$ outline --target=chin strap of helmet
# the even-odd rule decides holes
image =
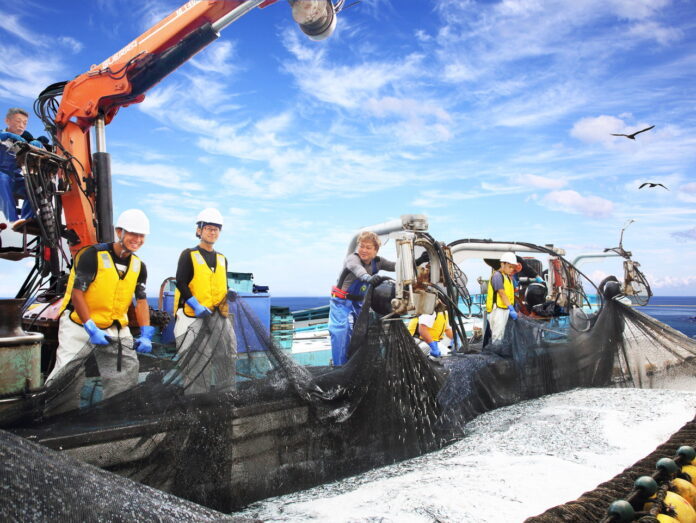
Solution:
[[[126,248],[125,243],[124,245],[123,239],[125,236],[126,231],[122,229],[120,233],[117,232],[118,238],[118,242],[117,242],[120,246],[122,250],[121,256],[119,257],[125,257],[129,256],[134,253],[133,252]]]

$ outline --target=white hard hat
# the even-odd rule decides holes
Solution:
[[[518,263],[517,258],[515,254],[511,252],[505,252],[500,258],[500,262],[506,262],[515,265]]]
[[[150,234],[150,228],[149,221],[144,212],[138,209],[130,209],[122,212],[117,221],[115,227],[120,228],[128,232],[139,234]]]
[[[223,216],[217,209],[213,208],[206,208],[198,214],[196,224],[208,224],[217,225],[222,227],[223,223]]]

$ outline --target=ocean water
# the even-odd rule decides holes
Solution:
[[[329,305],[329,296],[313,297],[279,297],[271,296],[271,306],[288,307],[291,312]]]
[[[654,296],[647,306],[640,307],[639,310],[659,320],[691,337],[696,339],[696,296],[681,297],[661,296]],[[321,297],[272,297],[271,302],[275,306],[289,307],[293,311],[329,305],[329,297]]]
[[[692,338],[696,338],[696,297],[692,296],[684,297],[677,297],[657,296],[652,298],[647,306],[640,307],[639,310],[680,331]]]

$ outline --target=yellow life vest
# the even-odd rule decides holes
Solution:
[[[500,296],[498,292],[493,290],[492,285],[492,276],[488,283],[486,302],[486,309],[489,314],[493,309],[493,298],[495,294],[497,308],[506,309],[507,307]],[[506,294],[511,305],[514,305],[514,297],[515,299],[513,283],[510,278],[501,272],[503,277],[505,294]]]
[[[193,267],[193,276],[188,286],[191,292],[202,306],[206,307],[212,311],[215,307],[225,318],[228,314],[227,295],[228,285],[227,287],[226,260],[223,254],[216,253],[216,267],[214,271],[210,268],[198,250],[191,250],[191,255]],[[188,304],[184,304],[184,312],[186,316],[195,317],[194,310]]]
[[[99,244],[94,246],[97,250],[97,271],[94,279],[84,293],[85,301],[90,313],[90,317],[100,329],[108,328],[116,321],[122,327],[126,327],[128,323],[128,309],[132,302],[142,265],[141,261],[136,255],[131,254],[129,267],[123,277],[121,277],[106,244]],[[70,273],[66,291],[59,313],[61,315],[70,302],[75,278],[75,268],[85,248],[77,254]],[[70,318],[78,324],[83,325],[76,311],[72,311]]]
[[[444,312],[438,312],[432,327],[428,327],[431,338],[435,341],[439,341],[442,339],[448,324],[448,315]],[[414,317],[409,321],[408,329],[411,335],[417,335],[419,324],[419,317]]]

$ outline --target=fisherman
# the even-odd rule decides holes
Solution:
[[[387,278],[377,273],[381,270],[393,272],[395,268],[395,262],[387,260],[377,255],[381,242],[378,235],[369,231],[364,231],[357,236],[357,249],[345,258],[343,268],[336,285],[332,289],[330,301],[330,309],[328,326],[331,340],[333,362],[334,366],[344,365],[347,361],[347,350],[352,334],[353,326],[361,310],[363,301],[368,285],[376,287]]]
[[[215,351],[216,347],[208,347],[206,342],[198,336],[205,319],[216,313],[224,318],[228,318],[228,303],[227,258],[214,250],[214,244],[219,239],[223,223],[223,216],[216,208],[207,208],[199,213],[196,223],[196,237],[201,240],[196,247],[184,249],[179,258],[176,275],[176,284],[179,295],[174,332],[178,346],[177,352],[182,359],[195,339],[203,350]],[[232,346],[226,348],[223,360],[226,368],[212,368],[220,359],[211,360],[212,352],[206,357],[195,358],[207,371],[200,367],[194,362],[189,362],[189,368],[181,370],[185,373],[185,385],[188,393],[205,392],[212,386],[233,386],[234,382],[236,357],[236,340],[231,321],[225,320],[223,328],[228,330],[222,334],[228,337]]]
[[[150,326],[149,308],[146,299],[146,286],[147,272],[145,264],[134,254],[144,243],[145,237],[150,231],[149,220],[140,209],[128,209],[120,215],[115,226],[118,242],[88,246],[78,253],[70,273],[66,293],[60,311],[57,354],[54,368],[47,380],[47,385],[58,376],[67,365],[78,357],[87,342],[95,347],[94,354],[100,373],[104,400],[137,385],[139,365],[137,357],[132,348],[141,353],[151,353],[154,327]],[[66,408],[60,410],[69,410],[79,405],[79,395],[84,379],[84,362],[80,362],[81,367],[75,379],[72,391],[74,396],[66,399]],[[128,310],[135,296],[135,316],[140,329],[140,335],[134,343],[128,325]]]
[[[494,272],[488,284],[486,303],[486,308],[488,315],[488,320],[491,331],[491,342],[495,342],[499,341],[504,337],[505,329],[509,317],[516,321],[518,314],[514,306],[515,296],[513,283],[511,278],[516,269],[517,259],[515,253],[507,252],[500,257],[500,268]]]
[[[18,141],[25,142],[25,137],[32,139],[31,135],[26,131],[29,115],[24,109],[15,107],[8,109],[5,120],[6,128],[0,135],[0,208],[8,222],[15,222],[14,226],[18,224],[18,219],[23,223],[35,215],[28,198],[21,169],[17,163],[15,154],[11,149],[13,144]],[[16,198],[23,199],[21,213],[18,218],[16,207]],[[40,142],[30,140],[31,144],[37,147],[44,147]]]
[[[440,363],[442,354],[440,350],[439,343],[445,335],[452,341],[454,338],[453,333],[444,304],[439,299],[435,312],[431,314],[423,314],[410,320],[408,327],[410,334],[417,338],[419,345],[424,350],[429,350],[429,359],[436,363]]]

